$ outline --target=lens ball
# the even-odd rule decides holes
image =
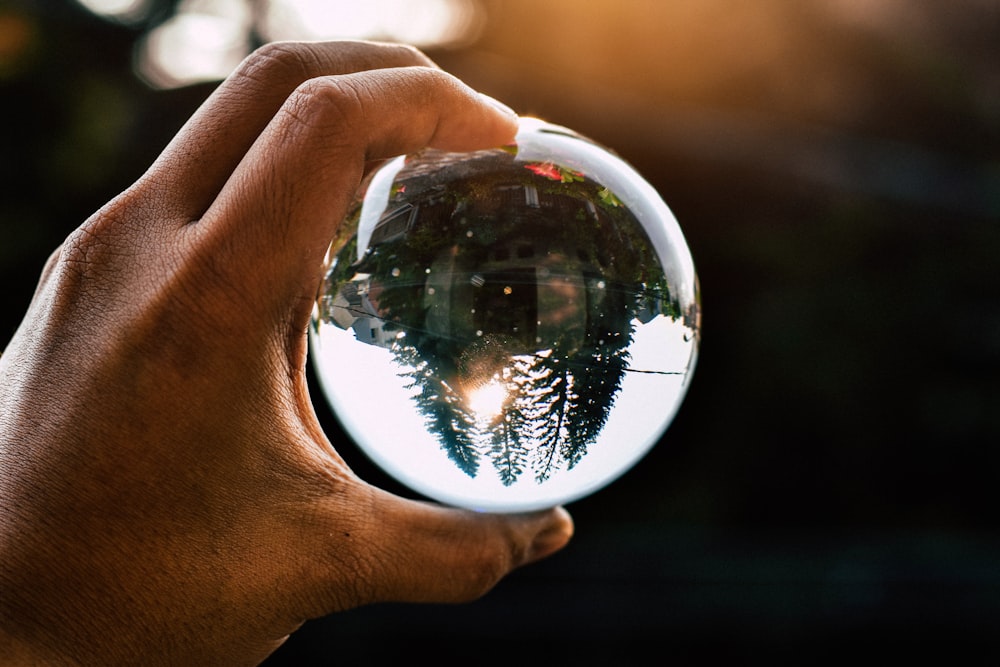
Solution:
[[[491,512],[527,511],[571,502],[606,486],[638,462],[663,436],[686,394],[697,359],[700,337],[700,299],[693,261],[679,225],[660,195],[630,166],[608,150],[566,128],[525,117],[511,146],[467,153],[428,150],[391,160],[372,175],[331,245],[310,331],[312,361],[324,392],[343,427],[367,455],[392,476],[419,493],[443,503]]]

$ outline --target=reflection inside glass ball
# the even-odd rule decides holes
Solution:
[[[620,158],[568,129],[524,118],[514,146],[468,153],[429,151],[391,161],[374,174],[331,246],[311,328],[311,353],[320,383],[337,417],[362,450],[390,474],[423,495],[450,504],[486,511],[527,511],[569,502],[603,487],[634,465],[662,437],[685,395],[698,353],[700,317],[697,280],[688,247],[673,215],[654,189]]]

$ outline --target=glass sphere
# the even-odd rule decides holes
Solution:
[[[634,465],[663,435],[685,396],[698,354],[700,322],[698,284],[690,252],[674,216],[654,189],[619,157],[570,130],[534,119],[523,119],[514,145],[462,154],[430,150],[392,160],[373,174],[330,248],[310,334],[312,359],[321,385],[338,419],[363,451],[392,476],[423,495],[448,504],[492,512],[528,511],[567,503],[603,487]]]

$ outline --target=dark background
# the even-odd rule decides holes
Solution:
[[[685,229],[701,280],[704,310],[703,351],[688,398],[663,440],[637,467],[604,491],[571,505],[578,533],[565,552],[511,576],[481,601],[461,606],[378,605],[308,623],[267,664],[381,663],[418,657],[442,663],[702,664],[728,657],[808,660],[1000,654],[1000,546],[996,497],[1000,463],[1000,3],[995,1],[847,0],[728,2],[721,0],[582,2],[481,1],[482,32],[471,44],[429,52],[444,68],[518,109],[572,127],[619,151],[661,192]],[[160,2],[144,21],[128,25],[98,19],[68,0],[0,3],[0,285],[0,340],[7,341],[22,316],[45,258],[70,230],[137,177],[212,88],[210,84],[155,91],[132,73],[134,42],[171,13],[174,2]],[[343,453],[364,478],[397,489],[346,445]],[[316,406],[332,438],[337,427],[325,406]]]

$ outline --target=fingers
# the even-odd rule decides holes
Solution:
[[[374,69],[413,66],[433,66],[433,62],[420,52],[407,46],[345,41],[320,43],[271,43],[259,49],[245,60],[232,76],[223,82],[182,129],[143,178],[148,195],[158,198],[159,209],[181,223],[199,218],[212,202],[244,155],[291,93],[303,82],[316,77],[345,74]]]
[[[515,515],[489,515],[419,503],[408,512],[396,509],[387,517],[394,528],[385,532],[380,557],[382,568],[381,587],[374,590],[376,600],[416,602],[465,602],[482,596],[513,569],[551,555],[566,545],[571,537],[574,526],[568,513],[560,508],[538,513]],[[395,576],[384,577],[385,571]]]
[[[362,550],[351,559],[337,558],[330,562],[330,591],[354,590],[358,598],[326,600],[319,613],[328,613],[333,609],[385,601],[451,603],[473,600],[484,594],[513,569],[549,556],[564,547],[573,535],[573,524],[570,515],[562,507],[535,513],[509,515],[480,513],[407,500],[376,490],[371,520],[356,542]],[[349,573],[355,584],[352,588],[343,584],[344,570],[354,562],[354,571]]]
[[[259,291],[285,303],[301,295],[313,296],[321,260],[359,184],[367,162],[434,146],[450,150],[468,150],[510,143],[517,129],[517,117],[438,69],[420,67],[388,69],[313,79],[296,89],[245,156],[199,224],[201,233],[221,239],[239,239],[239,255],[218,263],[234,271],[234,280],[243,286],[251,275],[267,288]]]

